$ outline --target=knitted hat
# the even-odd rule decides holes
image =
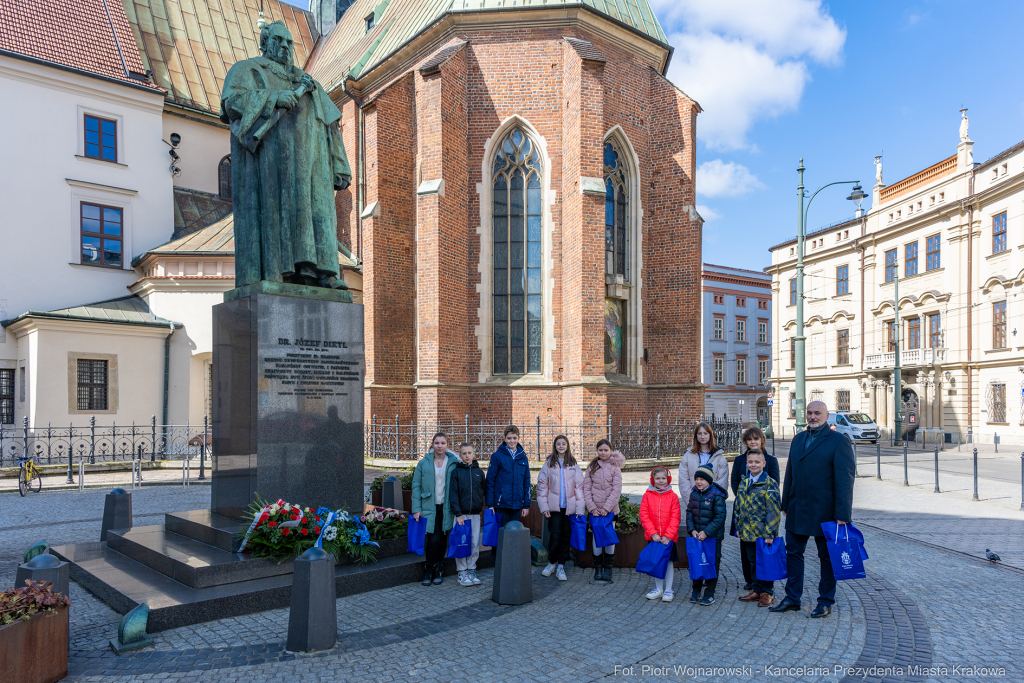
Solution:
[[[714,484],[714,474],[712,466],[709,464],[699,466],[695,473],[695,478],[700,477],[706,480],[710,484]]]

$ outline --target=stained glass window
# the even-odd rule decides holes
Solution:
[[[541,158],[532,141],[519,128],[515,128],[503,140],[492,169],[493,194],[494,286],[494,365],[494,374],[540,373],[542,369],[542,284],[541,269],[542,259]]]
[[[624,357],[625,301],[605,298],[605,310],[604,321],[605,325],[604,346],[605,373],[625,373]]]
[[[627,230],[627,186],[625,169],[616,146],[611,142],[607,142],[604,147],[604,174],[606,186],[605,207],[605,241],[606,273],[613,276],[618,275],[628,281],[627,255],[628,251]]]

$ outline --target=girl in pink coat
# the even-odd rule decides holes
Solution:
[[[542,573],[545,578],[556,572],[556,578],[561,581],[567,580],[563,565],[569,556],[569,544],[571,532],[570,516],[585,514],[585,504],[583,492],[583,474],[572,455],[568,440],[565,436],[559,435],[554,440],[551,453],[539,473],[536,490],[539,510],[548,520],[548,543],[549,563]]]
[[[613,451],[610,442],[606,439],[602,439],[597,442],[597,455],[592,460],[585,473],[583,481],[583,493],[587,509],[592,516],[616,515],[619,511],[619,499],[622,487],[622,477],[621,468],[626,459],[620,451]],[[594,582],[605,584],[612,582],[612,569],[614,560],[615,544],[598,548],[595,543],[593,549],[595,568]]]

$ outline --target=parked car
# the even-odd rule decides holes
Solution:
[[[868,414],[863,413],[843,411],[829,414],[828,422],[833,429],[844,435],[853,443],[860,441],[869,441],[874,444],[879,440],[879,428]]]

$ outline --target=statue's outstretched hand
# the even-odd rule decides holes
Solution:
[[[308,91],[312,92],[315,88],[315,82],[309,74],[304,73],[301,78],[301,86]]]
[[[333,185],[335,189],[339,191],[347,189],[350,185],[350,177],[342,174],[334,174],[333,181]]]

